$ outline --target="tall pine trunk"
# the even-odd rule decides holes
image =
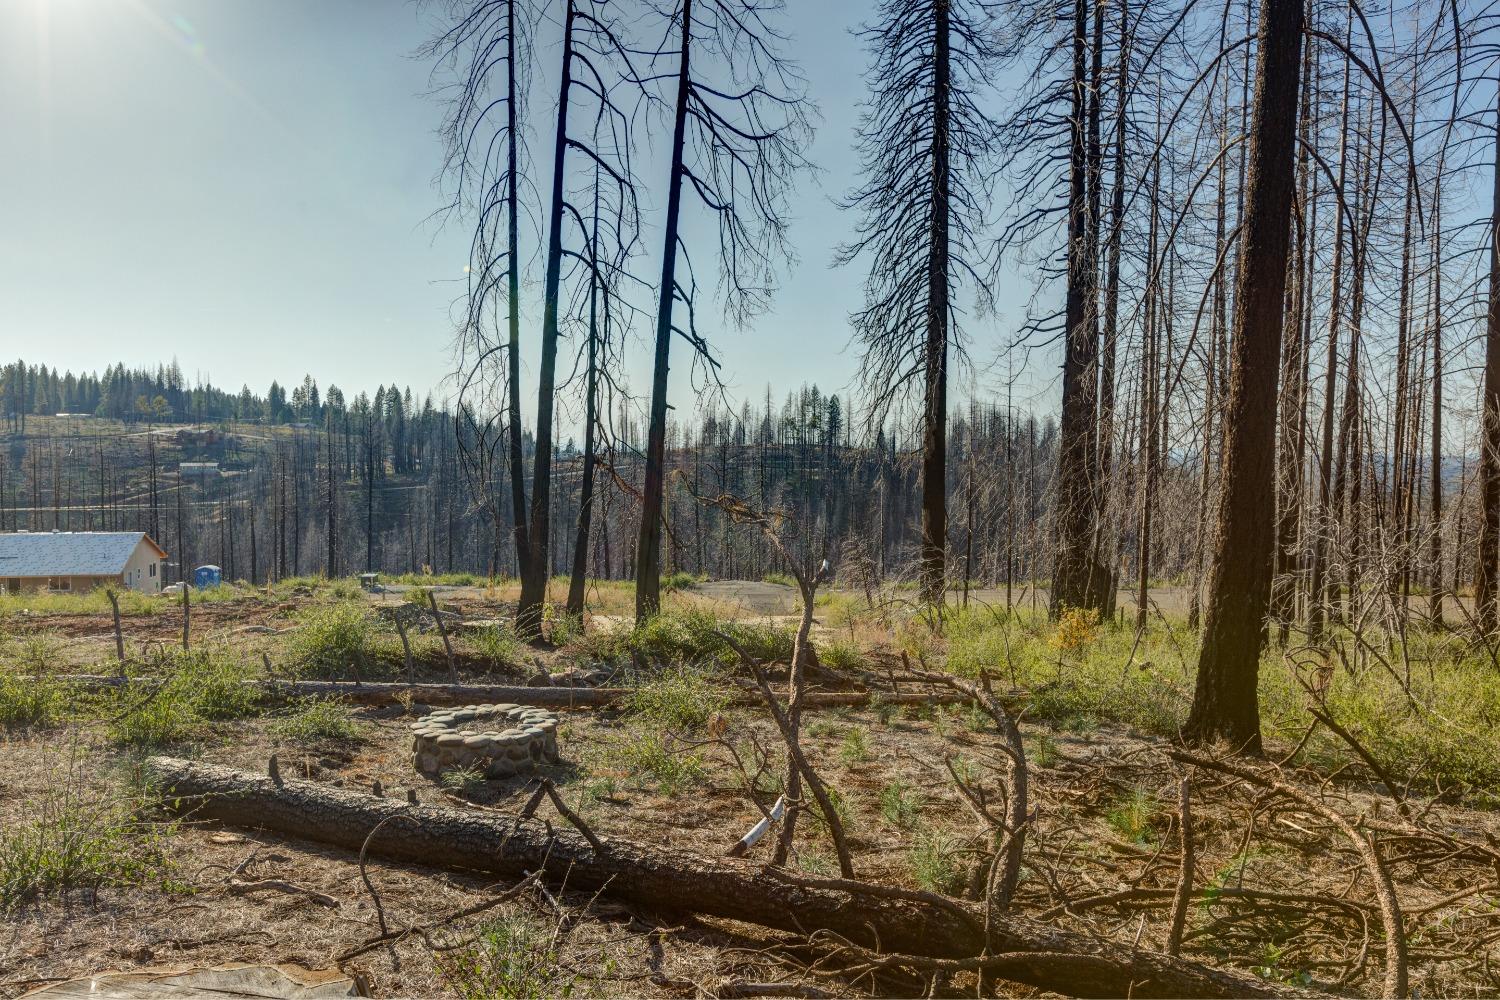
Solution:
[[[1105,610],[1108,576],[1095,551],[1097,518],[1097,404],[1098,388],[1095,284],[1097,263],[1088,200],[1088,116],[1087,0],[1074,0],[1073,68],[1068,209],[1067,286],[1065,301],[1065,347],[1056,495],[1057,545],[1049,609],[1054,618],[1068,608]]]
[[[1497,626],[1496,591],[1500,560],[1500,160],[1494,177],[1488,311],[1486,327],[1479,482],[1481,520],[1475,581],[1475,610],[1478,627],[1486,635],[1494,633]],[[1500,158],[1500,105],[1497,105],[1496,152]]]
[[[1345,213],[1336,199],[1333,209],[1335,217],[1334,241],[1332,261],[1329,324],[1319,456],[1318,510],[1309,595],[1308,636],[1311,643],[1321,642],[1327,611],[1328,589],[1329,534],[1334,530],[1335,516],[1332,500],[1334,475],[1334,419],[1338,364],[1338,333],[1341,316],[1341,302]],[[1346,67],[1344,73],[1341,118],[1340,158],[1334,193],[1337,200],[1345,189],[1349,119],[1350,70]]]
[[[665,448],[670,346],[673,333],[672,319],[676,285],[675,277],[681,208],[686,120],[691,89],[690,69],[693,0],[683,0],[679,70],[670,161],[666,218],[653,367],[652,391],[639,533],[635,563],[637,621],[648,618],[660,611],[660,574],[662,518],[665,481]]]
[[[542,610],[550,571],[549,554],[555,372],[559,335],[559,304],[565,188],[565,160],[572,63],[574,10],[569,0],[564,23],[563,53],[549,221],[549,237],[543,293],[544,304],[531,506],[528,528],[529,553],[521,566],[521,589],[516,618],[516,634],[532,641],[541,637]]]
[[[507,187],[506,198],[508,271],[507,276],[508,304],[508,430],[512,521],[518,566],[525,568],[530,557],[530,548],[526,526],[525,475],[520,393],[519,244],[518,200],[519,174],[517,124],[517,85],[515,69],[516,0],[507,2]],[[498,500],[495,505],[496,529],[498,534],[500,518]]]
[[[1261,748],[1257,695],[1258,667],[1270,595],[1275,539],[1274,510],[1265,500],[1274,491],[1277,387],[1295,174],[1294,144],[1298,107],[1304,0],[1264,0],[1260,13],[1255,90],[1241,244],[1234,299],[1231,372],[1224,419],[1223,460],[1214,547],[1194,702],[1183,735],[1191,742],[1226,741],[1240,751],[1259,753]]]
[[[599,272],[598,255],[599,171],[596,165],[594,183],[592,231],[590,242],[591,259],[585,410],[584,447],[576,535],[573,556],[572,573],[567,601],[567,613],[571,616],[583,615],[593,506],[595,449],[595,432],[597,423],[599,318],[598,314]]]
[[[931,155],[933,180],[928,252],[925,363],[925,399],[922,478],[922,589],[924,601],[941,607],[944,601],[947,521],[946,499],[947,381],[949,300],[950,146],[949,127],[951,91],[949,0],[934,0],[933,135]]]

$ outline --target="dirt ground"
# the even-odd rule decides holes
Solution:
[[[376,996],[531,995],[667,996],[726,995],[767,984],[844,996],[909,995],[920,981],[848,976],[835,955],[812,954],[801,937],[679,913],[657,913],[559,887],[529,890],[476,916],[440,923],[504,891],[483,877],[371,859],[362,872],[355,854],[273,834],[145,815],[163,863],[139,885],[86,887],[27,901],[7,915],[0,933],[0,995],[11,997],[53,981],[109,970],[232,962],[289,963],[356,974]],[[1373,888],[1349,839],[1319,813],[1201,768],[1192,776],[1199,897],[1189,910],[1184,956],[1281,981],[1351,995],[1377,995],[1386,955]],[[1082,721],[1066,731],[1023,720],[1033,813],[1016,909],[1027,916],[1155,949],[1166,946],[1170,898],[1181,868],[1177,800],[1181,768],[1161,740]],[[838,795],[860,879],[907,888],[957,890],[988,849],[991,835],[953,782],[956,773],[1002,802],[1003,748],[989,721],[971,708],[873,706],[808,712],[803,749]],[[562,712],[561,764],[544,769],[597,833],[720,856],[761,816],[751,795],[769,805],[782,756],[777,733],[761,709],[741,705],[715,714],[706,732],[663,736],[675,764],[643,763],[641,742],[664,735],[621,709]],[[1385,850],[1407,912],[1413,985],[1426,995],[1495,994],[1489,951],[1500,935],[1495,906],[1497,855],[1444,845],[1438,834],[1484,845],[1500,836],[1495,813],[1438,804]],[[284,773],[337,787],[366,790],[462,809],[516,811],[528,777],[455,789],[425,779],[411,768],[409,725],[426,705],[350,709],[355,740],[301,745],[278,734],[278,713],[219,723],[169,753],[262,773],[274,752]],[[52,729],[0,729],[0,828],[14,828],[73,804],[117,801],[139,768],[139,755],[112,744],[105,723],[86,719]],[[194,609],[195,635],[234,640],[249,659],[275,650],[302,597],[279,602],[242,601]],[[1371,776],[1351,769],[1336,780],[1291,772],[1302,787],[1379,828],[1411,826]],[[107,615],[49,615],[4,622],[11,633],[57,636],[71,666],[95,663],[113,647]],[[700,596],[757,616],[784,614],[786,587],[743,582],[703,585]],[[802,818],[792,863],[814,876],[835,873],[830,838],[812,817]],[[165,614],[126,622],[133,649],[175,641],[181,622]],[[519,986],[510,967],[496,969],[496,927],[514,947],[538,959]],[[446,592],[441,599],[469,615],[494,614],[479,590]],[[363,949],[382,928],[440,924],[429,932]],[[519,676],[471,671],[464,678],[514,683]],[[1025,997],[1035,991],[1001,983],[998,993]],[[276,880],[283,888],[243,889],[256,880]],[[436,661],[422,664],[426,677],[446,676]],[[974,983],[955,980],[944,991],[971,991]],[[770,837],[751,856],[769,857]]]

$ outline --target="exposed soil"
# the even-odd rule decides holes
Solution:
[[[287,963],[357,972],[379,996],[454,994],[455,967],[490,920],[519,920],[557,938],[542,992],[616,996],[687,996],[732,984],[800,982],[837,995],[906,994],[920,982],[840,978],[832,961],[812,970],[801,939],[727,922],[623,908],[603,896],[531,889],[480,915],[350,956],[380,930],[381,917],[355,855],[265,833],[185,823],[164,826],[165,877],[142,886],[83,889],[26,904],[8,916],[0,945],[0,995],[13,996],[51,980],[166,964]],[[1348,994],[1378,994],[1385,955],[1372,889],[1349,842],[1320,816],[1202,770],[1193,779],[1198,900],[1190,909],[1184,956]],[[1171,891],[1180,867],[1175,801],[1180,772],[1163,742],[1108,725],[1063,732],[1024,721],[1035,813],[1016,907],[1025,914],[1153,948],[1165,947]],[[909,888],[960,887],[990,838],[953,784],[945,759],[1000,801],[1001,743],[983,718],[966,708],[811,711],[804,720],[805,752],[841,798],[859,878]],[[671,745],[697,760],[695,772],[673,783],[652,775],[633,751],[648,733],[619,709],[564,712],[559,738],[564,763],[545,769],[596,832],[720,856],[761,816],[728,747],[768,779],[781,771],[780,740],[762,710],[738,707],[715,717],[707,733]],[[275,715],[215,724],[209,735],[172,753],[263,773],[273,752],[285,774],[350,788],[465,808],[515,811],[528,778],[494,781],[459,794],[417,774],[411,767],[409,725],[425,706],[353,709],[361,735],[356,743],[300,746],[277,736]],[[1491,857],[1439,851],[1430,840],[1393,839],[1385,851],[1408,912],[1414,986],[1425,994],[1494,993],[1488,951],[1499,936]],[[107,801],[128,788],[134,760],[110,744],[103,724],[85,722],[57,729],[0,732],[0,826],[12,828],[53,808],[63,799]],[[506,887],[464,874],[371,860],[366,869],[390,928],[431,923],[491,898]],[[285,627],[301,599],[280,603],[245,601],[194,608],[195,635],[229,638],[254,655],[284,640],[245,626]],[[78,666],[108,656],[113,644],[108,615],[54,615],[5,622],[13,630],[66,636]],[[1345,813],[1391,824],[1403,822],[1380,786],[1351,769],[1333,785],[1310,773],[1294,777]],[[1423,822],[1479,844],[1500,834],[1492,812],[1437,805]],[[699,587],[714,602],[738,601],[748,615],[777,615],[784,586],[738,582]],[[815,819],[802,819],[794,863],[815,874],[834,872],[830,841]],[[181,623],[167,613],[126,621],[132,643],[174,641]],[[478,593],[445,593],[444,604],[473,617],[499,612]],[[234,893],[234,880],[275,879],[296,888]],[[444,677],[440,662],[427,661],[422,675]],[[1031,990],[1000,985],[1003,995],[1031,995]],[[494,679],[463,666],[464,679]],[[1290,894],[1278,904],[1253,893]],[[300,889],[333,897],[328,907]],[[753,854],[769,857],[770,837]]]

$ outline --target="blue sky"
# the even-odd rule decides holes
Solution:
[[[432,33],[432,14],[405,0],[0,0],[0,133],[7,136],[0,177],[0,352],[79,370],[178,358],[184,369],[231,387],[300,379],[304,371],[354,391],[393,381],[438,391],[450,363],[450,305],[461,292],[468,241],[461,225],[437,226],[440,104],[428,96],[430,66],[413,53]],[[793,0],[787,26],[822,115],[812,156],[823,172],[795,196],[793,242],[801,262],[787,275],[772,312],[743,332],[699,314],[723,357],[735,394],[758,398],[768,380],[780,393],[806,380],[840,390],[857,372],[845,318],[859,300],[860,273],[830,268],[832,251],[852,223],[831,201],[853,182],[852,131],[862,96],[865,53],[850,31],[872,6],[858,0]],[[1004,318],[974,325],[976,359],[992,359]],[[631,349],[631,384],[644,389],[646,344],[638,339]],[[542,43],[537,74],[551,80],[556,53]],[[687,406],[681,364],[674,369],[674,403]],[[534,333],[522,345],[534,356]]]

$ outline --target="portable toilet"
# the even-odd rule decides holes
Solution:
[[[196,568],[193,575],[193,586],[199,590],[221,585],[221,570],[217,565],[204,565]]]

